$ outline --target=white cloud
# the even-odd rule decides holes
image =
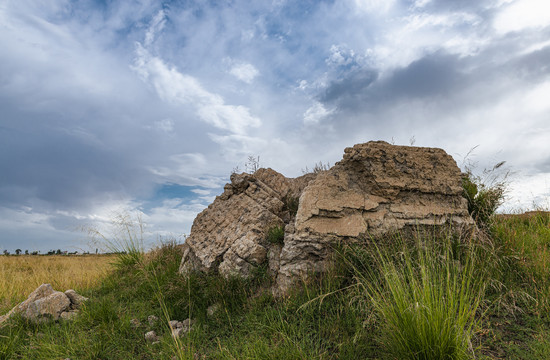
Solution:
[[[170,118],[164,119],[156,121],[155,120],[154,127],[160,131],[167,133],[172,133],[174,130],[174,126],[175,124],[173,119]]]
[[[145,35],[144,46],[149,48],[154,41],[157,34],[161,32],[164,28],[166,21],[166,15],[164,10],[160,10],[153,18],[149,27]]]
[[[332,45],[330,49],[330,56],[324,61],[330,66],[346,66],[356,62],[360,60],[355,53],[353,49],[349,49],[346,45]]]
[[[154,225],[147,228],[155,234],[169,239],[172,238],[182,243],[186,235],[189,235],[193,221],[197,214],[207,206],[208,202],[186,204],[182,199],[173,198],[175,199],[168,199],[162,202],[161,206],[155,207],[149,211],[145,219],[149,223]]]
[[[550,25],[550,2],[546,0],[517,0],[506,6],[505,6],[495,18],[493,25],[496,31],[502,34],[514,31],[519,31],[530,28],[542,28]]]
[[[235,77],[244,82],[249,84],[259,75],[259,71],[251,64],[247,63],[240,63],[234,65],[230,70],[230,74],[234,75]]]
[[[541,209],[546,210],[550,209],[550,174],[520,174],[510,181],[509,188],[508,187],[509,192],[507,200],[502,209],[505,212],[522,212],[537,209]]]
[[[190,191],[199,195],[206,196],[212,195],[211,194],[211,190],[203,189],[193,189]]]
[[[396,0],[352,0],[357,10],[367,13],[387,13],[393,6]]]
[[[184,153],[182,154],[174,154],[170,156],[164,162],[167,164],[157,165],[148,169],[151,173],[157,176],[159,182],[170,182],[182,185],[193,186],[198,186],[206,188],[218,188],[222,185],[223,181],[220,177],[209,174],[216,172],[215,165],[210,162],[202,153]]]
[[[222,155],[224,160],[231,162],[237,162],[249,155],[255,155],[261,153],[265,148],[269,142],[263,138],[249,136],[237,134],[225,135],[209,134],[210,139],[221,146],[224,150]]]
[[[324,105],[316,101],[312,106],[308,108],[304,114],[303,119],[304,124],[307,125],[316,124],[326,117],[332,114],[335,110],[327,110]]]
[[[226,105],[222,96],[207,91],[196,78],[179,72],[175,67],[170,67],[161,59],[150,54],[141,44],[136,43],[136,57],[133,69],[145,80],[152,84],[160,98],[171,103],[195,107],[198,115],[201,120],[220,129],[229,131],[238,134],[245,134],[248,128],[260,126],[261,122],[258,118],[251,115],[247,107],[239,105]]]
[[[534,115],[538,114],[543,115],[550,113],[550,81],[546,81],[534,87],[525,93],[522,100],[523,106],[520,107],[526,110],[525,111]]]

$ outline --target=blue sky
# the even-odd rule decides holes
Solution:
[[[548,206],[550,189],[550,4],[545,0],[453,0],[231,1],[53,1],[5,0],[0,5],[0,250],[87,249],[87,236],[77,229],[92,227],[108,232],[110,221],[122,212],[141,216],[146,225],[148,239],[188,234],[194,217],[220,193],[234,167],[242,169],[249,155],[260,156],[260,163],[293,178],[320,161],[334,163],[340,159],[345,147],[371,140],[444,148],[462,166],[465,155],[476,146],[469,158],[481,170],[505,159],[513,172],[508,208],[530,208],[534,204]]]

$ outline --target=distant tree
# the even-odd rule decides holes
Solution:
[[[5,250],[4,249],[3,254],[7,256],[8,255],[10,254],[9,251]]]
[[[47,253],[47,255],[54,255],[55,253],[55,251],[53,250],[49,250]]]
[[[39,251],[34,251],[30,254],[33,255],[38,255],[39,253]]]
[[[17,249],[15,250],[16,254],[16,255],[20,255],[22,251],[21,249]]]
[[[25,250],[25,255],[29,255],[29,251],[27,250]]]
[[[54,253],[57,255],[61,255],[62,253],[63,252],[59,249],[56,249],[58,250]]]

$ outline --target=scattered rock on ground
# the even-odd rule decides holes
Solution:
[[[26,300],[16,306],[6,314],[0,317],[0,326],[12,316],[20,313],[22,317],[31,321],[38,322],[61,319],[68,320],[73,319],[77,314],[80,307],[88,299],[78,294],[73,290],[68,290],[64,293],[59,291],[55,291],[50,284],[42,284],[28,296]],[[68,291],[70,296],[66,295]]]
[[[170,320],[169,323],[171,329],[182,328],[182,323],[180,321],[176,320]]]
[[[153,315],[149,315],[148,318],[148,322],[150,327],[154,327],[155,326],[159,319],[157,316]]]
[[[178,337],[182,336],[192,330],[195,321],[189,318],[181,322],[176,320],[171,320],[170,323],[173,338],[174,337]]]
[[[219,309],[219,303],[215,303],[207,308],[207,315],[209,316],[213,316]]]
[[[159,337],[157,335],[155,331],[150,331],[146,333],[145,333],[144,337],[147,342],[154,343],[158,341],[159,341]]]

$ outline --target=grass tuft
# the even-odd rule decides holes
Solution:
[[[371,249],[367,251],[368,264],[363,264],[359,267],[353,266],[357,280],[378,316],[382,331],[380,342],[393,358],[406,359],[466,359],[473,356],[472,336],[478,328],[479,322],[476,314],[483,298],[485,283],[484,275],[479,272],[479,260],[474,246],[466,246],[459,255],[451,235],[443,239],[417,236],[412,244],[399,237],[394,238],[390,247],[371,243]]]

